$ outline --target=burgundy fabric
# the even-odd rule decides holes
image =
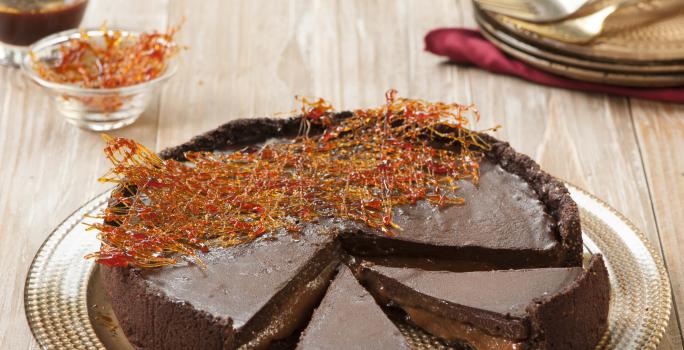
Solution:
[[[543,85],[588,92],[606,93],[616,95],[652,100],[684,103],[684,88],[633,88],[578,81],[545,72],[506,55],[490,42],[483,37],[478,31],[469,29],[443,28],[431,31],[425,38],[426,50],[437,55],[447,56],[451,61],[461,64],[472,64],[494,73],[514,76]]]

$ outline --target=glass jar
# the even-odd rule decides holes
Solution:
[[[80,24],[87,6],[88,0],[0,0],[0,64],[16,66],[20,65],[29,45],[44,37],[54,33],[78,27]]]

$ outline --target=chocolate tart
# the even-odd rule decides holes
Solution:
[[[321,304],[316,310],[306,329],[303,333],[297,347],[298,350],[317,349],[410,349],[406,340],[399,330],[385,314],[366,289],[360,285],[347,267],[342,265],[338,274],[330,286]]]
[[[103,282],[123,331],[138,349],[214,349],[291,347],[322,298],[335,266],[347,254],[378,261],[399,268],[420,268],[428,270],[469,271],[514,268],[581,266],[581,235],[578,210],[562,183],[544,172],[530,158],[514,151],[508,144],[485,135],[481,135],[491,146],[484,154],[479,188],[463,183],[459,194],[466,198],[466,205],[444,209],[433,208],[424,204],[396,208],[396,220],[406,228],[398,235],[389,237],[357,223],[331,218],[309,223],[301,237],[270,232],[257,241],[229,248],[215,248],[199,257],[208,265],[204,269],[189,263],[152,269],[101,267]],[[295,136],[299,130],[300,118],[282,119],[260,118],[234,121],[199,136],[184,144],[161,151],[160,156],[183,161],[186,151],[224,152]],[[349,118],[351,113],[337,113],[333,118]],[[568,330],[567,336],[581,336]]]
[[[515,350],[526,349],[589,350],[594,348],[606,328],[609,303],[609,287],[607,271],[600,255],[594,255],[586,270],[581,267],[466,272],[428,271],[419,269],[378,266],[361,266],[359,274],[370,291],[384,304],[399,308],[405,312],[409,321],[451,344],[469,346],[476,349],[496,349]]]

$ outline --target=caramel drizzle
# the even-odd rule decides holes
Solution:
[[[35,54],[31,53],[33,66],[39,76],[44,79],[52,82],[75,85],[86,88],[116,88],[138,84],[152,80],[160,76],[167,67],[169,59],[179,51],[179,47],[174,42],[174,37],[180,26],[169,28],[166,33],[153,32],[149,33],[142,33],[138,36],[127,36],[119,30],[108,30],[106,24],[102,24],[101,29],[103,33],[102,43],[96,41],[90,37],[86,31],[82,30],[78,38],[73,38],[59,47],[60,57],[56,63],[41,60]]]

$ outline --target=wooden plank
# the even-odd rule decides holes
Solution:
[[[185,17],[185,24],[178,40],[191,48],[181,56],[183,63],[176,79],[170,83],[162,98],[159,138],[160,148],[176,144],[229,120],[241,117],[267,116],[290,111],[295,107],[294,95],[315,95],[336,97],[334,92],[340,80],[334,69],[337,46],[334,3],[247,1],[203,1],[203,11],[196,11],[196,3],[191,1],[172,1],[170,8],[170,19]]]
[[[114,134],[135,138],[157,149],[173,145],[234,118],[256,116],[267,116],[294,109],[294,94],[326,97],[342,109],[379,105],[387,88],[397,88],[403,96],[477,104],[482,112],[481,128],[498,122],[505,127],[496,135],[539,161],[546,170],[593,192],[624,213],[659,247],[658,228],[667,260],[672,272],[675,295],[682,297],[681,259],[676,253],[682,242],[675,229],[681,226],[682,182],[673,182],[679,188],[674,192],[666,179],[683,168],[681,156],[673,160],[657,152],[682,148],[681,118],[659,119],[661,114],[672,112],[667,105],[633,103],[634,125],[627,100],[546,88],[468,68],[444,64],[441,58],[422,52],[424,34],[430,29],[446,26],[474,26],[470,2],[442,0],[427,3],[416,1],[233,1],[205,0],[200,4],[187,0],[171,0],[167,7],[166,1],[92,1],[85,23],[98,26],[106,18],[110,24],[140,28],[160,28],[186,20],[178,40],[191,48],[182,54],[181,69],[164,90],[157,107],[150,109],[138,123]],[[76,208],[104,188],[93,180],[108,167],[100,152],[102,144],[97,135],[67,126],[50,106],[46,97],[14,71],[0,68],[0,164],[4,165],[0,182],[0,215],[4,222],[0,232],[0,271],[9,271],[11,277],[0,290],[0,348],[36,348],[23,317],[22,303],[24,274],[33,255],[49,229]],[[660,349],[681,349],[681,335],[675,320]],[[656,143],[665,134],[672,138],[666,146]],[[649,185],[654,199],[657,224],[650,204]],[[635,133],[639,136],[645,161],[643,165]],[[671,114],[682,117],[680,109]]]
[[[641,148],[645,171],[649,186],[658,229],[667,267],[669,271],[674,295],[676,298],[675,311],[681,325],[682,317],[684,313],[684,258],[681,253],[684,248],[684,106],[663,104],[638,100],[633,100],[631,104],[635,128]]]
[[[50,99],[35,85],[23,77],[18,70],[2,67],[0,71],[0,162],[3,166],[0,178],[0,213],[2,224],[0,231],[0,269],[4,278],[0,293],[0,349],[31,349],[38,348],[25,321],[23,306],[23,288],[27,270],[36,251],[51,229],[77,208],[108,187],[95,181],[109,166],[102,155],[103,142],[98,134],[81,130],[67,124],[50,103]],[[166,0],[140,1],[130,0],[113,2],[104,0],[92,0],[83,23],[97,26],[107,19],[113,25],[124,25],[135,27],[165,28],[166,24],[165,14]],[[136,138],[146,143],[154,144],[157,121],[157,108],[154,104],[134,126],[112,133]]]

